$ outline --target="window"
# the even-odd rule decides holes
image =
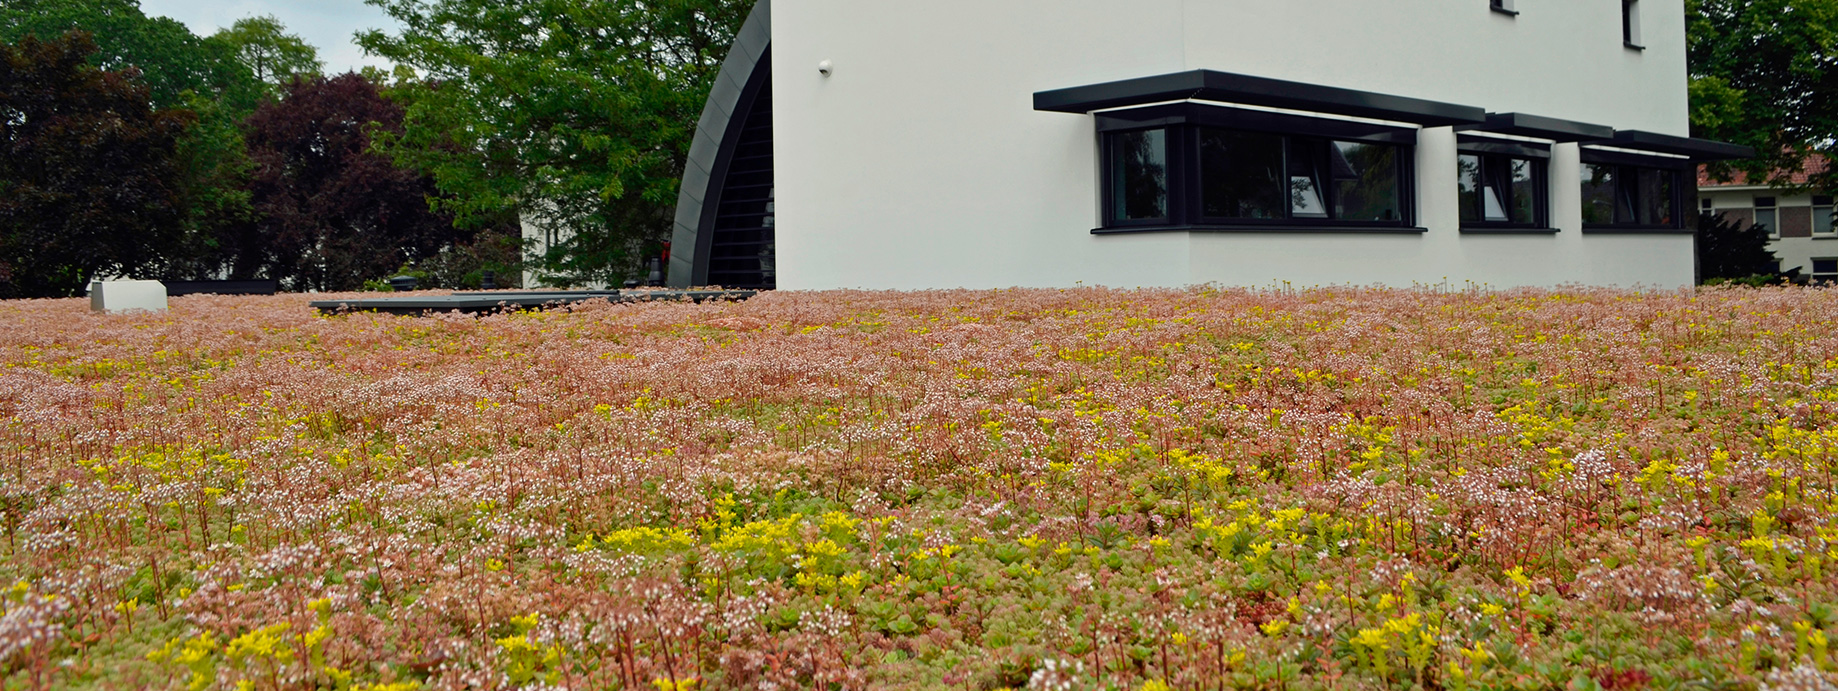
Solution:
[[[1545,160],[1497,153],[1465,152],[1458,155],[1458,187],[1461,223],[1464,229],[1506,228],[1541,228],[1549,226],[1546,213],[1547,179]]]
[[[1838,258],[1815,258],[1811,261],[1812,267],[1811,280],[1818,282],[1838,282]]]
[[[1362,133],[1326,134],[1262,131],[1191,122],[1149,129],[1121,129],[1103,132],[1105,164],[1105,229],[1127,230],[1132,227],[1176,226],[1207,230],[1253,230],[1298,227],[1314,230],[1408,227],[1409,147],[1397,143],[1360,140]],[[1297,117],[1257,115],[1243,118],[1265,124],[1276,122],[1293,124]]]
[[[1514,0],[1490,0],[1490,7],[1493,11],[1511,15],[1517,15],[1518,13],[1515,8],[1515,4]]]
[[[1168,155],[1166,130],[1157,129],[1118,133],[1112,136],[1110,143],[1110,170],[1112,209],[1111,222],[1167,221],[1168,215]]]
[[[1340,141],[1325,138],[1240,131],[1198,127],[1200,216],[1204,222],[1313,223],[1364,223],[1398,225],[1403,221],[1398,147],[1386,144]]]
[[[1634,49],[1644,49],[1641,37],[1640,17],[1638,0],[1622,0],[1622,21],[1624,46]]]
[[[1672,169],[1598,163],[1584,163],[1581,170],[1583,217],[1584,225],[1601,228],[1642,229],[1662,230],[1684,228],[1679,213],[1679,171]]]
[[[1200,133],[1200,182],[1204,217],[1246,219],[1280,219],[1286,216],[1282,171],[1286,170],[1282,136],[1227,131],[1207,128]]]
[[[1834,233],[1833,214],[1834,206],[1832,196],[1813,196],[1812,223],[1812,232],[1817,235],[1829,235]]]
[[[1755,217],[1754,225],[1763,227],[1771,238],[1779,238],[1778,211],[1775,197],[1753,197]]]
[[[1700,201],[1700,209],[1702,212],[1707,214],[1713,212],[1713,201],[1709,198],[1702,198]]]

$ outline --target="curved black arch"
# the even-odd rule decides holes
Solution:
[[[774,247],[775,211],[772,150],[771,39],[770,0],[759,0],[743,25],[721,69],[699,121],[680,188],[673,233],[668,285],[679,288],[715,284],[733,288],[773,289],[776,285]]]

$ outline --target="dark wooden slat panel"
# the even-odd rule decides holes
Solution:
[[[775,212],[766,210],[774,202],[773,157],[773,138],[770,84],[759,92],[748,113],[722,186],[721,203],[717,207],[708,266],[708,279],[711,284],[740,288],[770,289],[776,286],[774,224]]]

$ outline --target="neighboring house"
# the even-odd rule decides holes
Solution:
[[[1505,0],[934,0],[898,4],[855,0],[760,0],[732,49],[702,117],[682,187],[669,274],[671,284],[800,289],[1328,284],[1550,286],[1562,284],[1684,286],[1694,282],[1694,240],[1688,219],[1697,162],[1752,156],[1747,148],[1689,138],[1683,0],[1548,3]]]
[[[538,203],[524,212],[520,217],[522,243],[521,248],[527,255],[544,256],[553,248],[572,239],[572,235],[563,221],[558,220],[550,205]],[[557,280],[554,276],[538,271],[529,262],[525,262],[521,285],[527,287],[561,287],[598,290],[612,287],[603,282],[593,281]]]
[[[1705,213],[1717,213],[1740,224],[1762,226],[1772,238],[1768,248],[1779,258],[1782,271],[1799,270],[1802,275],[1818,280],[1838,281],[1838,233],[1833,230],[1833,194],[1808,192],[1785,193],[1766,183],[1756,184],[1738,171],[1730,181],[1716,181],[1700,170],[1698,182],[1698,208]],[[1793,186],[1805,186],[1811,176],[1826,172],[1830,163],[1824,156],[1815,155],[1806,160],[1803,171],[1786,176],[1785,182]]]

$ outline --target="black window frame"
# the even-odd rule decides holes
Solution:
[[[1174,132],[1165,127],[1144,127],[1135,129],[1121,130],[1106,134],[1117,135],[1158,130],[1165,130],[1163,158],[1167,169],[1164,173],[1165,216],[1157,218],[1134,219],[1118,218],[1117,207],[1114,157],[1116,153],[1116,136],[1101,136],[1101,149],[1103,216],[1103,226],[1108,228],[1157,227],[1171,224],[1183,199],[1179,199],[1180,185],[1174,184],[1184,163],[1180,158],[1185,147],[1179,146]]]
[[[1478,156],[1482,158],[1483,185],[1487,184],[1485,173],[1489,168],[1486,160],[1526,160],[1532,165],[1531,182],[1533,186],[1533,219],[1529,222],[1472,220],[1459,220],[1462,233],[1508,232],[1513,233],[1557,233],[1551,222],[1550,145],[1479,137],[1471,135],[1459,135],[1457,143],[1458,177],[1460,156]],[[1478,215],[1484,218],[1484,209]]]
[[[1677,159],[1607,151],[1585,147],[1581,150],[1579,172],[1583,166],[1608,166],[1616,168],[1615,181],[1620,192],[1620,186],[1630,184],[1624,171],[1653,170],[1669,171],[1674,175],[1670,201],[1672,223],[1660,225],[1634,222],[1591,223],[1584,219],[1583,228],[1584,233],[1620,233],[1687,234],[1696,232],[1687,224],[1685,212],[1688,207],[1685,199],[1696,196],[1695,181],[1695,165],[1688,159]],[[1588,176],[1584,174],[1578,182],[1580,194],[1581,185],[1587,182]]]
[[[1101,225],[1091,231],[1097,234],[1152,231],[1420,233],[1427,231],[1416,225],[1415,128],[1186,103],[1098,113],[1097,127],[1100,144]],[[1334,141],[1395,146],[1399,220],[1395,221],[1354,221],[1332,218],[1296,218],[1286,204],[1286,217],[1266,219],[1205,216],[1201,160],[1201,132],[1215,130],[1273,135],[1281,138],[1286,168],[1292,139],[1330,144]],[[1118,219],[1115,194],[1114,165],[1116,135],[1157,129],[1166,130],[1168,171],[1168,217],[1161,219]],[[1333,213],[1337,191],[1331,183],[1321,189],[1321,203]]]
[[[1640,51],[1645,49],[1641,34],[1641,25],[1639,11],[1639,0],[1622,0],[1622,33],[1624,48]]]

